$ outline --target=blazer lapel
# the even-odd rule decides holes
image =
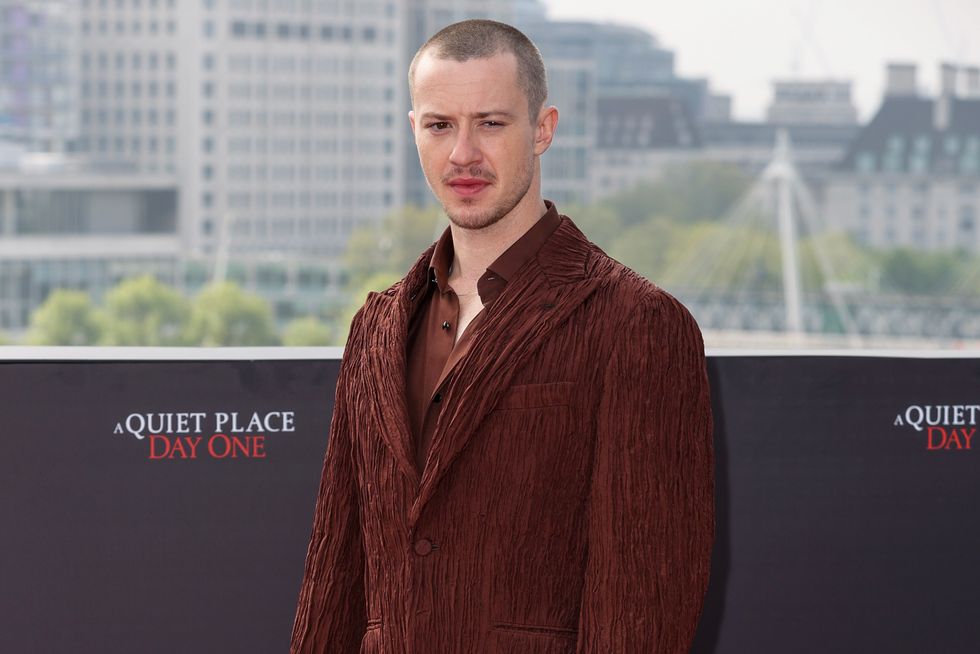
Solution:
[[[532,258],[495,301],[487,318],[481,325],[470,350],[459,363],[459,373],[446,389],[443,402],[446,409],[438,420],[419,492],[410,514],[410,524],[414,524],[443,476],[487,415],[492,410],[509,387],[513,376],[556,328],[595,290],[603,276],[589,269],[592,246],[567,217],[543,246],[537,257]]]
[[[383,293],[376,294],[378,304],[374,310],[380,313],[369,323],[377,325],[376,331],[369,339],[367,368],[373,379],[366,385],[375,395],[367,405],[377,410],[381,437],[390,449],[399,469],[411,482],[413,488],[419,488],[420,476],[413,452],[414,443],[408,415],[406,389],[407,366],[406,355],[408,331],[413,313],[418,307],[421,292],[426,286],[429,262],[433,247],[423,253],[403,280]]]

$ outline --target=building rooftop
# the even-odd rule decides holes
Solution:
[[[599,149],[629,149],[636,150],[674,148],[695,148],[701,146],[701,139],[684,102],[676,97],[665,94],[661,96],[629,97],[599,97],[597,114],[599,118],[597,145]]]
[[[857,134],[836,169],[861,173],[887,173],[980,175],[980,98],[949,97],[936,99],[911,95],[887,96],[875,117]]]

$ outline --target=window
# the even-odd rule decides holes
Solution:
[[[973,205],[964,205],[960,207],[959,226],[961,233],[966,234],[972,234],[975,227],[975,209]]]
[[[861,173],[869,173],[875,171],[875,155],[871,152],[861,152],[856,155],[855,163],[857,171]]]

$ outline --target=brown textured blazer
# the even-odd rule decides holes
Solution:
[[[714,528],[711,416],[702,339],[694,319],[674,298],[601,252],[564,215],[559,227],[495,300],[453,382],[447,388],[424,473],[417,470],[405,399],[406,337],[411,315],[426,284],[432,248],[423,253],[405,278],[382,293],[371,293],[353,321],[337,384],[336,401],[290,651],[341,654],[646,654],[688,651],[694,634],[708,580]]]

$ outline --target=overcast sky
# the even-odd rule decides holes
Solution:
[[[797,77],[808,79],[852,79],[854,99],[862,118],[869,118],[877,108],[883,90],[885,62],[894,61],[919,63],[919,87],[931,93],[936,87],[940,62],[946,60],[980,66],[980,0],[671,0],[544,0],[553,19],[581,19],[625,23],[643,27],[653,32],[664,46],[674,51],[677,71],[684,76],[708,77],[713,90],[732,95],[734,114],[739,119],[762,119],[771,97],[771,79]]]

